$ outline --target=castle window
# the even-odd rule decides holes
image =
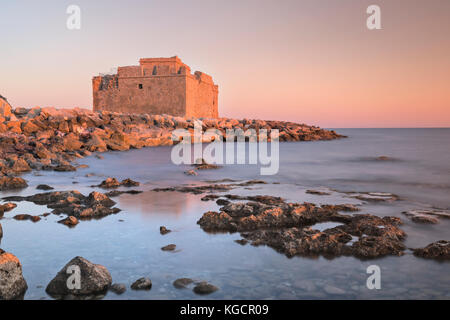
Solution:
[[[143,89],[143,84],[140,84],[138,85],[139,89]]]
[[[155,65],[152,72],[152,75],[157,75],[157,69]]]

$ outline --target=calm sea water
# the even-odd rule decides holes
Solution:
[[[279,195],[291,201],[324,204],[349,203],[362,204],[362,213],[401,217],[405,223],[402,228],[408,235],[406,242],[407,247],[422,247],[434,241],[443,239],[450,240],[450,219],[441,219],[438,225],[424,225],[413,223],[400,213],[405,210],[434,207],[450,209],[450,129],[337,129],[350,138],[334,141],[287,143],[280,143],[280,171],[275,176],[260,176],[258,166],[240,165],[228,165],[218,170],[205,171],[194,177],[184,175],[187,166],[174,166],[170,160],[171,147],[163,147],[105,153],[103,161],[93,157],[80,160],[79,164],[86,164],[90,167],[69,173],[42,172],[24,175],[31,186],[18,193],[2,192],[1,197],[16,194],[28,195],[38,193],[34,186],[42,183],[49,184],[57,190],[78,190],[86,195],[95,189],[91,185],[100,183],[105,177],[130,178],[142,182],[140,195],[123,195],[115,199],[123,212],[99,220],[81,222],[76,228],[71,229],[56,223],[61,217],[51,215],[37,223],[12,220],[14,214],[25,213],[36,215],[51,211],[45,207],[23,202],[1,220],[4,232],[0,247],[16,255],[22,263],[24,275],[29,286],[25,299],[52,299],[45,294],[45,286],[72,257],[81,256],[108,268],[115,283],[127,283],[128,291],[120,296],[109,292],[104,299],[203,299],[188,289],[180,290],[173,287],[172,282],[178,278],[185,277],[207,281],[219,287],[219,291],[205,298],[212,299],[387,299],[450,299],[450,263],[415,258],[410,252],[401,257],[393,257],[364,261],[351,257],[342,257],[329,260],[321,257],[316,259],[297,257],[289,259],[267,247],[241,246],[232,240],[240,239],[239,234],[207,234],[195,223],[206,211],[219,209],[215,203],[200,201],[201,196],[175,192],[159,193],[151,191],[155,187],[202,183],[206,181],[228,178],[241,180],[262,179],[270,184],[237,189],[226,193]],[[337,191],[366,191],[395,193],[402,198],[398,202],[371,204],[352,199]],[[366,288],[367,267],[373,263],[381,267],[382,290],[370,290]],[[144,276],[151,277],[153,284],[152,290],[147,292],[131,291],[129,286],[133,281]],[[329,196],[317,196],[304,193],[309,188],[324,188],[336,190]],[[164,252],[159,248],[172,243],[177,245],[177,252]],[[174,231],[164,236],[159,235],[160,225],[166,226]],[[378,161],[374,159],[382,155],[390,157],[391,161]]]

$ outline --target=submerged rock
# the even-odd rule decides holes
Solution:
[[[33,222],[37,222],[41,220],[42,219],[38,216],[35,216],[27,214],[19,214],[12,217],[16,220],[22,221],[27,220],[29,220]]]
[[[131,289],[134,290],[150,290],[152,286],[152,282],[149,278],[145,277],[144,277],[137,280],[131,285]]]
[[[114,285],[113,283],[109,289],[109,291],[111,291],[118,295],[120,295],[126,292],[126,285],[124,284],[117,284],[115,283]]]
[[[40,190],[44,190],[46,191],[55,189],[53,187],[43,184],[41,184],[37,186],[36,189]]]
[[[199,174],[194,170],[190,170],[183,172],[187,175],[192,176],[196,176]]]
[[[441,240],[430,244],[424,248],[421,248],[413,249],[413,252],[415,256],[429,259],[442,260],[450,260],[450,241],[445,240]]]
[[[122,180],[120,184],[121,186],[128,187],[132,187],[139,186],[140,184],[139,182],[131,180],[132,179],[127,178],[127,179]]]
[[[418,223],[422,223],[435,224],[439,223],[439,219],[436,217],[450,218],[450,212],[446,210],[436,209],[426,209],[422,210],[413,210],[401,212],[407,216],[413,221]]]
[[[203,170],[216,169],[220,168],[220,166],[213,164],[209,164],[203,159],[199,159],[195,165],[194,163],[195,168],[198,170]]]
[[[79,223],[78,219],[73,216],[70,216],[62,220],[58,221],[58,223],[60,223],[70,227],[74,227],[75,226]]]
[[[174,244],[170,244],[161,248],[162,251],[174,251],[176,249],[176,245]]]
[[[22,267],[20,262],[17,257],[0,249],[0,300],[4,300],[23,299],[23,298],[28,287],[22,273]]]
[[[164,235],[171,232],[172,231],[168,229],[164,226],[161,226],[160,229],[160,234],[163,235]]]
[[[119,196],[123,194],[138,194],[143,193],[143,191],[137,190],[129,190],[125,191],[113,190],[114,191],[110,191],[104,194],[109,197],[115,197]]]
[[[173,282],[173,286],[178,289],[182,289],[186,288],[195,281],[191,280],[193,279],[185,278],[181,278],[179,279],[178,279]]]
[[[266,181],[256,180],[251,180],[246,182],[240,183],[220,184],[216,184],[187,186],[172,187],[162,188],[156,188],[151,191],[158,192],[164,192],[173,191],[185,193],[200,194],[207,193],[222,192],[226,191],[231,190],[238,187],[249,186],[259,184],[266,184]]]
[[[331,193],[329,192],[321,191],[317,190],[313,190],[309,189],[310,190],[306,190],[307,195],[308,194],[319,195],[331,195]]]
[[[207,295],[216,292],[219,288],[205,281],[202,281],[193,288],[194,293],[201,295]]]
[[[87,296],[105,293],[112,283],[112,279],[108,270],[103,265],[94,264],[80,256],[74,258],[61,269],[53,280],[47,285],[46,292],[53,297],[59,298],[63,298],[68,295],[81,296]],[[74,276],[80,275],[80,282],[77,282]]]
[[[394,194],[382,192],[360,192],[354,193],[356,192],[346,192],[349,196],[349,197],[368,202],[391,202],[399,200],[399,196],[398,196]]]

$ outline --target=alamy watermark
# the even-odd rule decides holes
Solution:
[[[369,290],[372,290],[377,289],[377,290],[381,289],[381,270],[379,266],[377,265],[371,265],[367,267],[366,272],[367,274],[371,274],[368,278],[366,282],[366,285]]]
[[[77,5],[69,5],[66,10],[66,13],[69,15],[66,21],[66,25],[67,29],[72,30],[80,30],[81,28],[81,8]]]
[[[67,268],[66,272],[69,276],[66,281],[67,288],[70,290],[80,290],[81,288],[81,271],[79,266],[77,265],[72,265]]]
[[[381,28],[381,10],[379,6],[377,5],[371,5],[367,8],[366,13],[370,15],[367,19],[366,21],[366,25],[369,30],[380,30]]]
[[[195,120],[193,132],[186,129],[177,129],[172,132],[172,141],[177,144],[172,148],[171,157],[172,162],[177,165],[185,164],[185,165],[198,163],[199,160],[204,159],[207,163],[219,165],[224,164],[230,165],[235,164],[240,164],[261,165],[260,170],[260,175],[274,175],[278,173],[279,167],[279,131],[276,129],[272,129],[269,136],[267,129],[248,129],[244,131],[243,129],[226,129],[225,138],[223,132],[217,129],[209,129],[203,132],[203,125],[201,121]],[[248,158],[246,154],[246,142],[248,142]],[[208,143],[207,147],[203,148],[203,143]]]

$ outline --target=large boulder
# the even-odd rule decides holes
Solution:
[[[7,101],[7,99],[0,95],[0,116],[6,118],[6,117],[10,117],[12,114],[12,109],[10,105]]]
[[[22,299],[25,293],[28,288],[26,281],[23,277],[21,264],[17,257],[10,253],[7,253],[0,248],[0,300],[5,300]]]
[[[92,136],[91,137],[85,145],[87,150],[91,151],[92,152],[98,151],[99,152],[103,152],[107,151],[107,145],[102,139],[100,136],[94,133],[90,135]]]
[[[105,293],[111,285],[112,281],[110,273],[104,266],[92,263],[84,258],[78,256],[74,258],[61,269],[56,276],[48,285],[45,291],[50,295],[57,298],[63,298],[68,295],[79,296],[90,296]],[[76,282],[77,270],[77,266],[79,269],[79,283]]]
[[[17,189],[25,188],[28,186],[26,182],[23,178],[17,177],[11,177],[5,176],[0,178],[0,191],[10,190]]]

